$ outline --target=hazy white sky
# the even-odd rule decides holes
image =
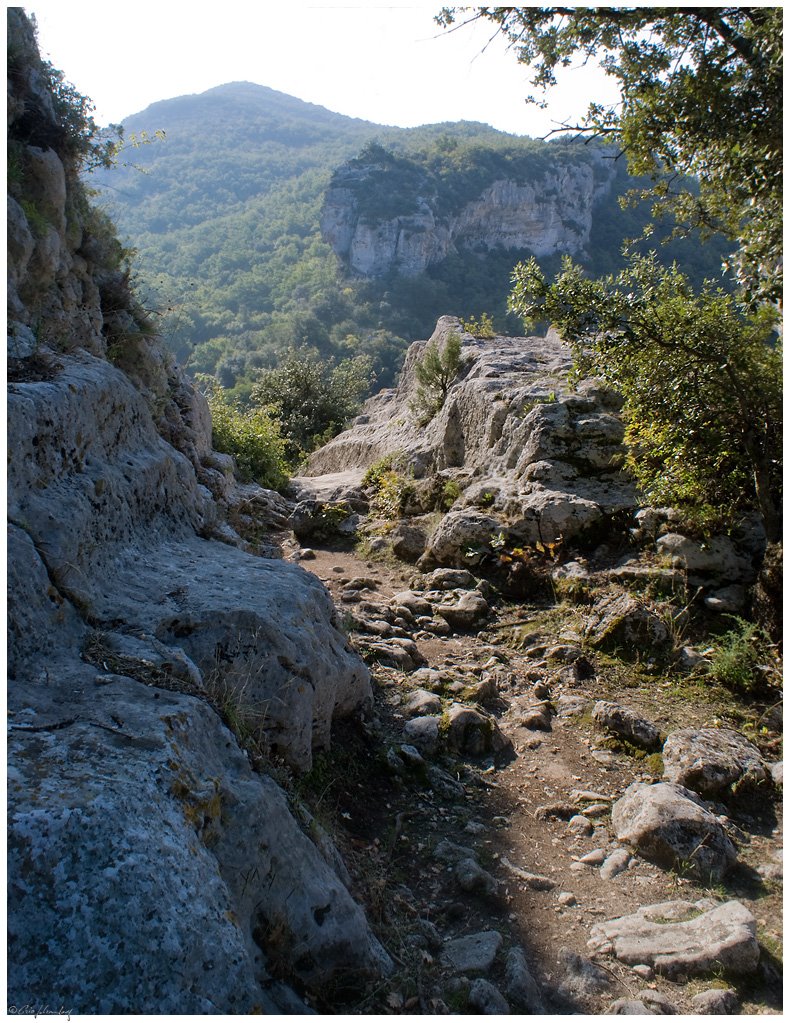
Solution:
[[[347,115],[405,127],[442,121],[473,120],[516,134],[542,136],[564,119],[581,116],[590,101],[614,98],[611,84],[590,68],[569,72],[547,113],[523,102],[529,90],[529,71],[518,64],[499,36],[487,47],[495,27],[481,24],[449,33],[432,22],[443,0],[399,5],[291,0],[217,3],[195,2],[73,2],[42,0],[24,8],[38,20],[40,50],[96,107],[95,119],[101,124],[119,121],[158,100],[203,91],[231,81],[252,81]]]

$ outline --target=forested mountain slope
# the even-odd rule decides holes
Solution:
[[[408,342],[428,333],[438,316],[450,310],[467,317],[489,311],[500,328],[519,326],[505,314],[511,269],[519,258],[536,253],[551,267],[563,251],[573,251],[596,273],[609,271],[618,263],[624,238],[639,235],[648,217],[647,209],[620,211],[617,200],[633,184],[622,162],[600,148],[564,139],[547,143],[508,135],[469,121],[403,130],[349,118],[258,85],[234,82],[196,95],[162,101],[126,120],[127,138],[164,131],[166,139],[126,150],[115,168],[94,173],[93,180],[139,258],[141,289],[147,302],[166,311],[163,333],[180,360],[192,373],[209,373],[244,397],[258,369],[274,364],[288,346],[311,345],[333,360],[365,352],[372,356],[380,385],[392,381]],[[351,178],[356,179],[355,198],[374,236],[391,233],[425,242],[425,211],[436,225],[432,259],[368,261],[358,253],[369,243],[357,230],[356,265],[338,243],[336,227]],[[713,245],[674,243],[660,250],[667,259],[678,258],[694,276],[719,274],[721,249]],[[508,234],[501,226],[532,201],[539,212],[534,232]],[[568,182],[576,212],[548,194],[554,180]],[[448,229],[448,218],[468,219],[466,240]]]

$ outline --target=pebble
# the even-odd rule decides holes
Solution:
[[[606,858],[600,869],[600,874],[603,879],[608,880],[616,876],[628,868],[631,857],[630,853],[626,849],[618,848]]]
[[[586,817],[576,814],[570,818],[567,824],[568,830],[581,837],[587,837],[591,835],[593,831],[593,827],[590,821]]]
[[[655,975],[653,968],[649,965],[645,964],[637,964],[632,967],[632,972],[642,979],[647,981],[652,979]]]
[[[579,862],[591,866],[601,866],[604,862],[606,858],[606,853],[604,849],[599,848],[590,851],[579,858]]]
[[[564,906],[572,906],[577,904],[576,896],[570,892],[560,892],[557,897],[557,901]]]

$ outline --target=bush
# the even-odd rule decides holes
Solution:
[[[360,356],[342,361],[334,366],[310,349],[290,349],[277,367],[263,371],[251,392],[252,400],[259,405],[274,409],[280,421],[289,459],[296,464],[305,453],[313,450],[339,432],[348,420],[355,415],[371,384],[371,363],[368,357]]]
[[[277,489],[286,484],[288,477],[288,468],[285,456],[285,441],[280,432],[280,424],[265,407],[257,407],[244,411],[233,406],[218,392],[213,392],[208,398],[212,419],[212,435],[214,447],[220,452],[233,455],[240,475],[245,480],[252,480],[267,488]]]
[[[434,342],[429,343],[422,358],[416,364],[415,369],[418,385],[415,395],[410,403],[410,407],[420,426],[426,425],[443,407],[447,394],[461,367],[461,339],[458,333],[451,331],[448,335],[442,351]]]
[[[708,677],[725,687],[738,692],[749,693],[781,686],[781,674],[778,650],[764,630],[738,617],[733,617],[736,627],[721,637],[712,656]]]

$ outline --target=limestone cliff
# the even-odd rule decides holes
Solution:
[[[313,750],[327,745],[332,719],[364,706],[370,695],[369,673],[340,630],[327,591],[297,566],[255,555],[225,519],[240,498],[227,459],[213,452],[207,405],[159,346],[149,319],[130,292],[128,266],[109,222],[88,201],[78,173],[95,142],[83,108],[39,59],[32,27],[20,9],[9,9],[8,569],[9,677],[8,1001],[15,1006],[54,1006],[78,1013],[305,1013],[307,1006],[279,976],[309,991],[342,974],[380,974],[390,963],[345,887],[291,815],[284,791],[254,767],[225,722],[244,721],[259,745],[300,770],[310,767]],[[242,498],[281,522],[284,504],[277,494],[247,487]]]
[[[596,150],[584,159],[558,160],[546,169],[537,169],[518,178],[497,177],[457,208],[449,208],[443,188],[426,175],[412,175],[405,184],[401,179],[391,182],[394,172],[390,166],[357,159],[336,172],[325,197],[321,222],[322,235],[351,273],[364,277],[379,277],[393,271],[404,276],[417,276],[459,249],[483,252],[497,248],[531,253],[537,256],[565,253],[585,257],[596,203],[611,187],[615,172],[604,151]],[[366,199],[374,189],[380,194],[394,188],[398,200],[371,210]]]

